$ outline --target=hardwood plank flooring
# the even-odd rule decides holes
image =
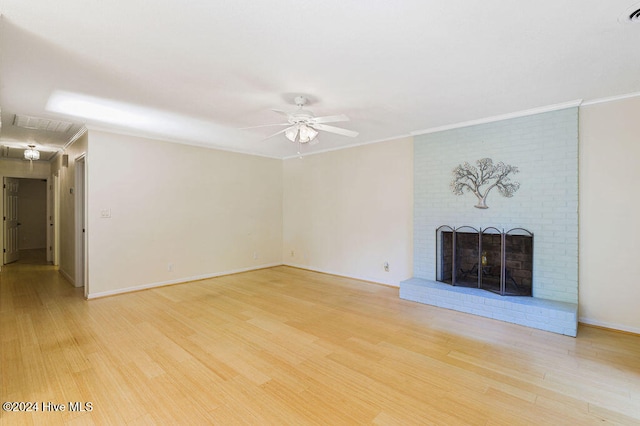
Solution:
[[[398,299],[398,289],[284,266],[88,301],[52,267],[30,260],[5,266],[0,274],[0,401],[38,402],[39,412],[0,412],[0,425],[28,424],[218,424],[335,425],[358,424],[401,425],[446,425],[640,424],[640,336],[581,326],[577,339]],[[69,411],[68,402],[92,402],[92,411]],[[42,411],[42,403],[62,404],[66,411]]]

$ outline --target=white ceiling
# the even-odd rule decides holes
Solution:
[[[173,141],[283,158],[295,155],[297,148],[281,135],[262,140],[279,128],[236,129],[283,121],[271,108],[293,110],[293,98],[302,93],[312,100],[308,108],[317,115],[347,114],[352,121],[335,125],[360,132],[356,139],[321,132],[319,144],[305,149],[313,152],[399,137],[432,128],[582,99],[591,100],[640,92],[640,23],[624,22],[623,13],[640,8],[638,0],[541,0],[534,2],[498,0],[437,1],[433,0],[362,1],[348,0],[283,0],[255,1],[223,0],[163,1],[131,0],[87,1],[60,0],[2,0],[0,30],[0,106],[2,113],[0,144],[14,147],[31,142],[50,148],[63,146],[82,126],[152,136]],[[70,121],[75,125],[63,135],[13,126],[15,114]]]

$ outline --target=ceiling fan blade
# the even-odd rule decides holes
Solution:
[[[320,130],[345,136],[351,137],[355,137],[359,135],[359,133],[355,131],[345,129],[327,125],[323,124],[314,124],[310,126],[316,129],[316,130]]]
[[[254,126],[246,127],[242,128],[238,128],[238,130],[247,130],[252,129],[265,127],[280,126],[290,126],[290,123],[278,123],[276,124],[269,124]]]
[[[277,135],[281,134],[285,132],[290,128],[294,126],[290,126],[275,133],[270,135],[263,139],[264,140],[268,139]]]
[[[339,115],[318,117],[313,118],[313,122],[316,123],[322,123],[339,122],[350,121],[349,117],[343,114]]]

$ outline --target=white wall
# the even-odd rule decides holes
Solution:
[[[283,218],[284,227],[283,260],[286,264],[393,285],[412,276],[412,247],[413,171],[412,166],[413,146],[411,138],[402,139],[319,154],[284,161],[283,168],[284,203]],[[385,273],[383,265],[389,261],[390,271]]]
[[[50,163],[43,161],[34,161],[31,166],[29,161],[10,159],[0,159],[0,176],[3,177],[29,178],[38,179],[48,178],[50,173],[51,167]]]
[[[90,130],[89,135],[90,155],[87,160],[89,197],[88,201],[89,297],[93,297],[141,288],[267,266],[281,264],[282,242],[282,162],[278,160]],[[111,218],[101,218],[103,209],[110,211]]]
[[[579,266],[580,282],[579,314],[582,322],[640,333],[640,314],[637,306],[640,301],[640,286],[637,281],[640,271],[640,223],[639,219],[640,201],[637,186],[640,182],[640,142],[637,123],[640,119],[640,96],[629,99],[584,106],[580,110],[580,262]]]

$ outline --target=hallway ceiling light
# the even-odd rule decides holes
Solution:
[[[28,150],[27,148],[24,152],[24,156],[25,160],[29,160],[31,161],[35,160],[39,160],[40,156],[40,152],[39,151],[35,149],[35,145],[28,145]]]

